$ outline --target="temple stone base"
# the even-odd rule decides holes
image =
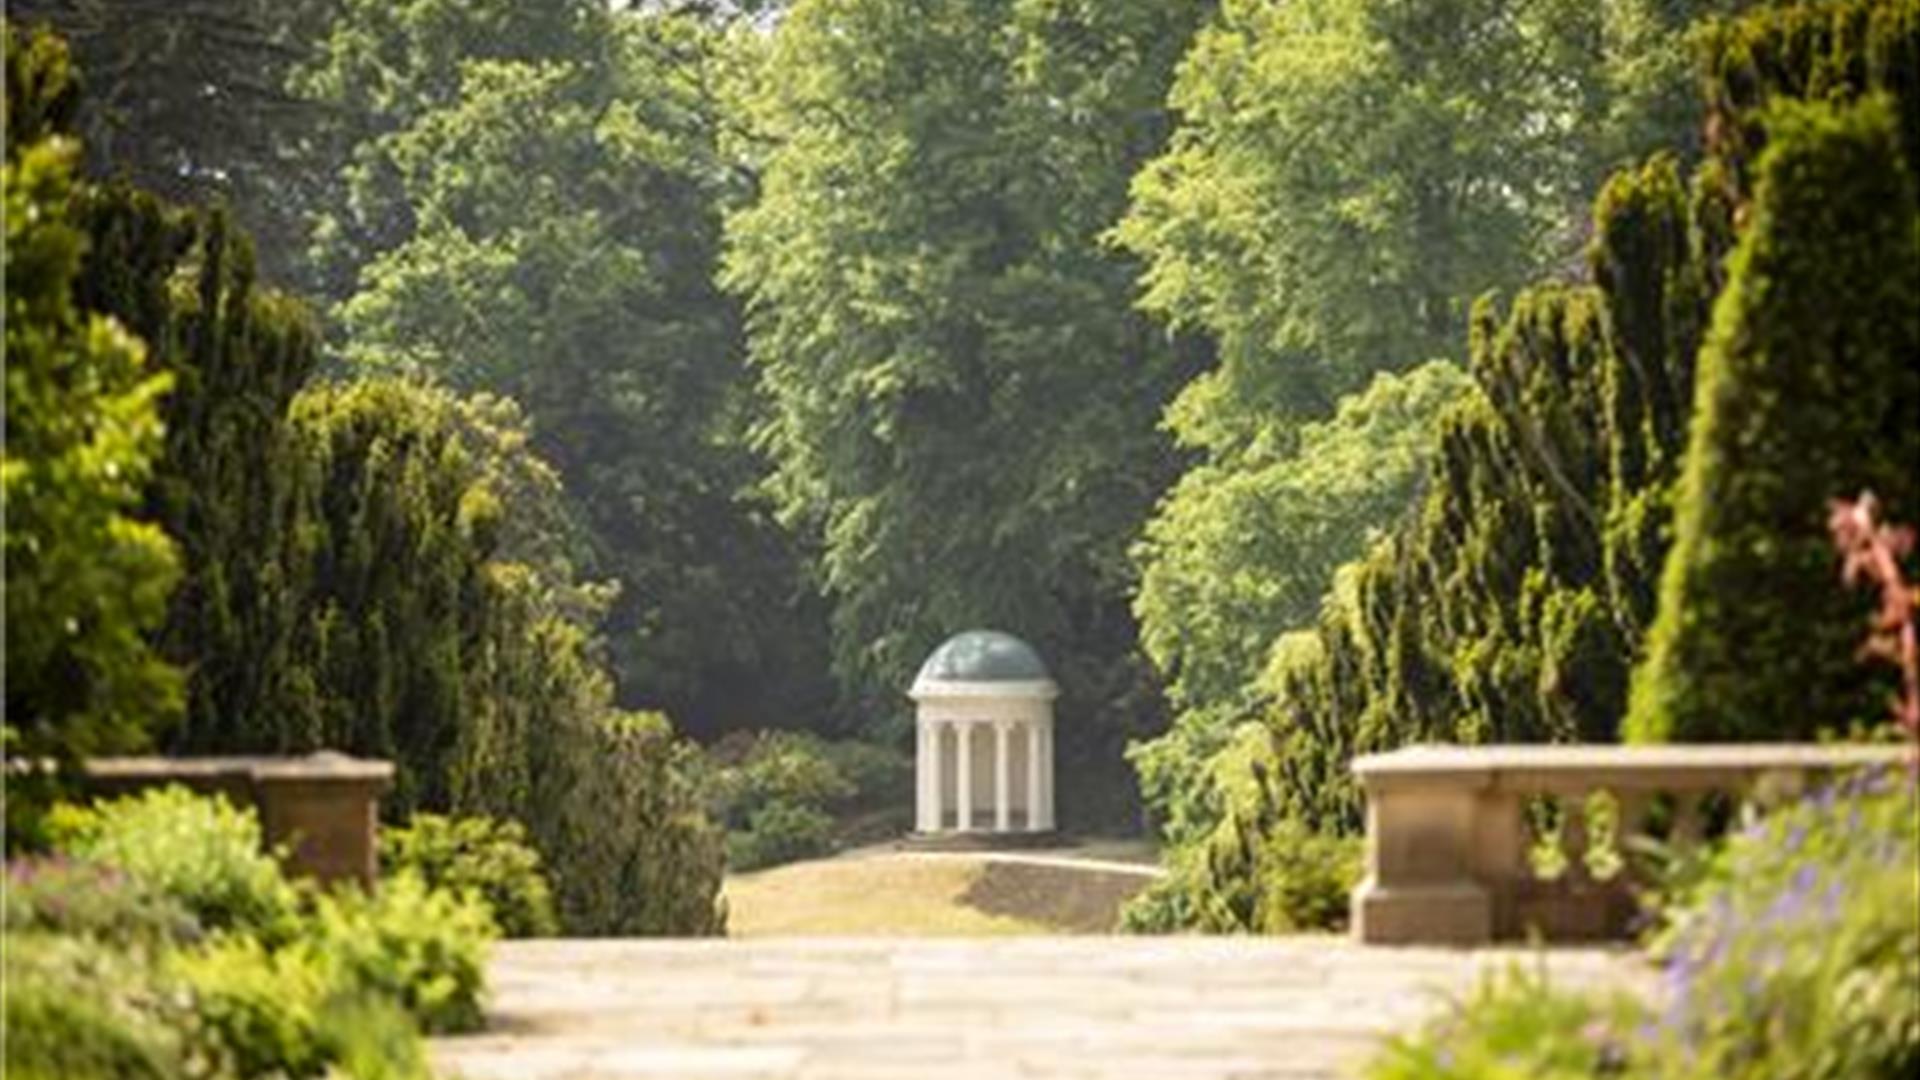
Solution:
[[[1034,832],[1014,831],[999,833],[984,829],[966,832],[947,830],[939,832],[913,832],[901,837],[895,846],[903,850],[926,851],[952,851],[1041,850],[1067,846],[1074,842],[1067,835],[1056,830]]]

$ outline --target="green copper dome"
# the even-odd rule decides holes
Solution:
[[[1028,643],[1010,634],[992,630],[972,630],[954,636],[937,648],[926,660],[919,671],[916,682],[931,681],[990,682],[1049,680],[1050,676],[1038,654]]]

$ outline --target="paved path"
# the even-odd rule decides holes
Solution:
[[[1124,1078],[1142,1080],[1259,1080],[1348,1076],[1384,1034],[1407,1030],[1490,967],[1535,959],[1523,952],[1359,948],[1340,938],[1155,938],[1073,937],[985,939],[763,939],[748,941],[551,941],[502,943],[492,963],[492,1028],[485,1034],[437,1041],[433,1055],[444,1072],[475,1080],[542,1079],[997,1080],[1001,1078]],[[1592,950],[1549,953],[1551,977],[1572,984],[1640,979],[1639,966],[1621,953]]]

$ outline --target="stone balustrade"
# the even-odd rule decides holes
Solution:
[[[377,876],[378,797],[391,787],[394,769],[390,762],[356,759],[330,751],[299,757],[126,757],[90,759],[84,766],[85,787],[92,793],[105,796],[120,795],[148,788],[177,784],[198,792],[223,796],[237,805],[257,810],[266,843],[286,847],[289,870],[327,882],[351,880],[370,886]]]
[[[1547,942],[1625,937],[1636,912],[1635,885],[1644,879],[1649,839],[1670,851],[1685,850],[1728,822],[1741,805],[1759,805],[1798,794],[1839,770],[1911,762],[1913,751],[1900,746],[1727,744],[1670,746],[1422,746],[1360,757],[1352,766],[1367,800],[1366,875],[1352,897],[1352,933],[1363,943],[1475,945],[1538,934]]]

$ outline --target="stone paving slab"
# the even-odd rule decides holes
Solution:
[[[1284,938],[1116,937],[964,939],[805,939],[505,942],[495,948],[488,1032],[434,1041],[433,1058],[442,1074],[477,1080],[1028,1080],[1322,1080],[1350,1076],[1386,1035],[1408,1030],[1486,973],[1515,962],[1546,965],[1550,978],[1571,985],[1644,985],[1648,972],[1632,954],[1617,950],[1463,950],[1361,947],[1342,937],[1305,936]]]

